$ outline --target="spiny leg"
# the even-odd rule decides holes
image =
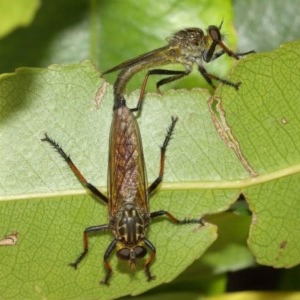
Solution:
[[[64,159],[66,161],[73,172],[77,177],[82,184],[87,188],[95,195],[107,203],[108,201],[107,197],[99,191],[96,187],[89,183],[74,164],[71,159],[57,143],[46,134],[45,133],[45,137],[41,140],[48,142]],[[88,252],[88,232],[96,232],[108,230],[110,227],[106,224],[102,225],[93,226],[89,227],[84,230],[83,237],[84,250],[73,263],[68,264],[76,269],[77,269],[78,264],[85,258]],[[106,263],[107,274],[109,269],[111,274],[111,269],[107,261]],[[105,276],[108,278],[108,275]]]
[[[234,87],[237,91],[239,87],[241,83],[241,82],[234,83],[230,81],[223,79],[217,76],[213,75],[209,73],[207,73],[206,69],[202,66],[198,66],[198,69],[201,74],[210,86],[215,89],[216,88],[212,80],[215,80],[220,82],[226,85]]]
[[[83,246],[84,250],[83,251],[74,262],[69,264],[71,266],[77,269],[78,265],[86,256],[88,252],[88,233],[93,232],[98,232],[107,230],[110,228],[109,225],[105,224],[106,225],[101,225],[93,226],[86,228],[83,233]]]
[[[185,71],[171,70],[157,69],[153,69],[148,71],[144,78],[142,85],[140,94],[137,106],[134,108],[130,110],[133,111],[140,111],[141,109],[143,99],[148,79],[150,75],[171,75],[170,77],[164,78],[160,80],[156,83],[157,92],[160,93],[160,87],[163,85],[179,79],[183,77],[188,75],[191,71]]]
[[[67,163],[75,175],[79,180],[82,184],[84,186],[88,189],[95,195],[99,198],[103,200],[104,202],[108,203],[108,198],[95,187],[95,186],[88,182],[78,169],[71,159],[64,151],[59,145],[57,142],[56,142],[45,133],[45,137],[41,140],[49,143],[63,158]]]
[[[178,118],[176,117],[172,117],[171,120],[172,120],[171,124],[168,129],[165,139],[161,147],[160,169],[159,174],[159,175],[156,179],[148,188],[148,193],[151,194],[157,187],[161,182],[163,177],[164,171],[165,155],[167,147],[171,139],[175,126],[175,125],[178,120]]]
[[[201,224],[203,227],[205,224],[205,222],[203,218],[197,219],[185,219],[187,218],[180,220],[173,216],[170,212],[164,210],[160,210],[151,213],[150,216],[151,219],[165,215],[175,224],[181,225],[188,224]]]
[[[172,121],[171,125],[168,130],[166,137],[163,144],[161,148],[161,159],[159,176],[157,178],[150,186],[148,189],[149,194],[155,190],[162,180],[164,171],[164,167],[165,155],[166,149],[169,143],[176,124],[178,118],[176,118],[172,117]],[[170,213],[164,210],[160,210],[155,212],[150,213],[150,219],[165,215],[174,223],[177,224],[183,224],[198,223],[202,225],[204,225],[204,221],[202,218],[198,219],[186,219],[180,220],[176,218]]]
[[[146,276],[148,281],[154,280],[157,277],[152,275],[151,274],[150,269],[150,265],[154,259],[156,254],[156,250],[155,247],[149,240],[145,239],[144,240],[145,245],[151,250],[151,252],[150,257],[149,257],[144,266]]]
[[[109,285],[109,280],[111,276],[112,272],[112,269],[108,261],[109,258],[111,254],[116,247],[118,240],[116,239],[114,239],[110,244],[107,249],[104,255],[104,263],[106,270],[106,275],[104,280],[100,281],[101,284]]]

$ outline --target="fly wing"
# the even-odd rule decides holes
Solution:
[[[148,64],[150,60],[152,64],[156,66],[157,62],[164,61],[168,60],[170,58],[166,51],[170,49],[169,45],[166,46],[162,47],[151,51],[140,55],[132,59],[126,61],[102,73],[102,75],[110,73],[127,68],[134,66],[136,66],[136,64]]]
[[[142,143],[139,130],[138,125],[131,111],[126,106],[122,106],[113,112],[113,119],[110,132],[110,144],[109,157],[108,178],[109,212],[112,217],[116,214],[125,203],[132,203],[146,214],[149,213],[149,204],[147,190],[147,182]]]

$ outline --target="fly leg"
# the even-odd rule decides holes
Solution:
[[[106,225],[100,225],[88,227],[84,230],[83,235],[83,246],[84,250],[83,251],[74,262],[69,264],[71,266],[77,269],[78,265],[86,256],[88,252],[88,233],[93,232],[99,232],[104,231],[110,229],[109,225],[105,224]]]
[[[46,134],[45,133],[45,137],[41,140],[49,143],[63,158],[69,166],[73,172],[82,184],[84,186],[89,190],[96,196],[105,202],[108,203],[108,198],[93,185],[87,181],[75,165],[71,159],[64,151],[59,145],[57,142],[56,142]]]
[[[154,259],[156,254],[156,250],[155,247],[149,240],[145,239],[144,240],[145,245],[151,250],[151,252],[150,257],[149,257],[144,266],[146,277],[147,275],[147,280],[150,281],[156,278],[156,276],[151,275],[150,269],[150,265]]]
[[[198,69],[201,74],[203,77],[212,88],[214,89],[216,88],[212,80],[215,80],[220,82],[226,85],[234,87],[237,91],[239,87],[241,83],[241,82],[234,83],[225,79],[223,79],[219,77],[209,73],[207,73],[206,69],[202,66],[198,66]]]
[[[161,153],[160,168],[159,175],[154,182],[150,185],[148,189],[148,193],[151,194],[157,187],[161,182],[163,178],[164,170],[165,155],[167,147],[171,139],[175,126],[175,125],[178,120],[178,118],[172,117],[172,122],[169,128],[168,129],[167,134],[164,141],[162,146],[161,147]],[[184,224],[197,223],[203,225],[204,225],[204,221],[201,217],[201,219],[186,219],[180,220],[176,218],[170,213],[169,212],[164,210],[154,212],[150,213],[150,219],[165,215],[174,223],[177,224]],[[146,265],[149,265],[152,260],[154,258],[155,252],[155,247],[153,251],[153,257],[152,259],[152,255],[151,254],[150,259],[146,262]]]
[[[41,140],[47,142],[62,156],[81,183],[95,195],[107,203],[109,199],[103,194],[93,185],[89,183],[74,164],[71,159],[57,143],[46,134],[45,133],[45,137]],[[109,225],[105,224],[106,225],[101,225],[93,226],[86,228],[83,233],[83,246],[84,250],[83,251],[74,262],[69,264],[71,266],[77,269],[78,265],[86,256],[88,252],[88,233],[93,232],[99,232],[104,231],[110,229]],[[109,255],[115,247],[116,242],[112,247],[112,242],[106,252],[107,259],[105,256],[104,261],[107,272],[107,274],[103,283],[107,284],[112,270],[107,260]],[[110,253],[108,250],[111,248]]]
[[[153,192],[162,181],[164,172],[165,155],[167,147],[171,139],[175,126],[175,125],[178,120],[178,118],[176,117],[172,117],[172,121],[170,127],[169,127],[164,141],[161,147],[160,169],[159,174],[159,175],[153,183],[148,187],[148,191],[149,195]]]
[[[188,224],[201,224],[203,227],[205,224],[205,222],[203,218],[197,219],[185,219],[187,218],[180,220],[173,216],[170,212],[164,210],[160,210],[151,213],[150,216],[151,219],[165,215],[175,224],[181,225]]]
[[[112,269],[108,261],[109,257],[115,248],[117,244],[118,240],[116,239],[114,239],[110,244],[107,249],[104,255],[104,262],[106,270],[106,275],[104,280],[100,281],[101,284],[109,285],[109,280],[111,276],[112,272]]]
[[[140,94],[137,106],[134,108],[130,110],[133,111],[140,111],[141,109],[143,99],[148,79],[150,75],[169,75],[171,76],[162,79],[157,82],[156,85],[157,92],[160,93],[160,87],[163,85],[179,79],[183,77],[188,75],[191,71],[170,70],[158,69],[153,69],[148,71],[144,78],[142,85]]]

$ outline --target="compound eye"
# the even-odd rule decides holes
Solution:
[[[136,258],[140,258],[144,257],[147,253],[147,251],[145,247],[137,246],[134,249],[135,256]]]
[[[119,250],[118,250],[116,254],[118,258],[125,260],[129,260],[130,258],[130,249],[128,248],[124,248]]]
[[[212,25],[208,27],[208,30],[209,34],[211,37],[213,41],[221,41],[222,39],[222,38],[219,28],[216,26]]]
[[[139,259],[139,258],[143,258],[147,253],[147,249],[141,246],[137,246],[133,248],[135,249],[125,248],[123,248],[117,251],[116,256],[117,254],[117,257],[123,260],[132,260],[136,258]]]

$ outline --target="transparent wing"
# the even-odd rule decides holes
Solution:
[[[138,65],[141,66],[145,65],[149,66],[152,65],[154,66],[158,64],[163,64],[163,62],[169,62],[170,59],[173,60],[173,56],[172,58],[169,53],[170,48],[168,44],[167,46],[162,47],[143,54],[136,57],[132,59],[126,61],[102,73],[102,75],[114,72],[120,70]]]
[[[113,217],[125,203],[133,203],[145,213],[149,213],[149,204],[147,190],[147,182],[142,143],[139,130],[138,125],[131,111],[125,106],[123,106],[113,112],[113,119],[110,134],[110,141],[108,178],[109,182],[108,185],[109,189],[108,193],[109,197],[109,212]]]

